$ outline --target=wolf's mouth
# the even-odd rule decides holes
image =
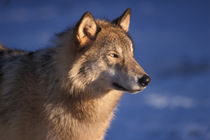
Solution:
[[[116,83],[112,83],[113,86],[118,90],[120,90],[132,93],[138,92],[142,90],[143,89],[130,90]]]
[[[113,83],[113,86],[118,90],[129,91],[131,91],[127,89],[120,85],[116,83]]]

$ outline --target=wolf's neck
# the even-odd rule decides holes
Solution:
[[[122,94],[121,92],[115,91],[111,91],[106,93],[103,96],[95,98],[82,101],[81,101],[80,105],[77,106],[78,111],[80,110],[83,114],[80,115],[84,117],[84,119],[87,119],[91,121],[104,121],[110,117],[115,109],[118,102]],[[84,92],[83,94],[85,94]]]
[[[72,98],[70,97],[63,99],[65,97],[61,97],[61,98],[62,99],[56,98],[58,104],[55,104],[49,108],[51,108],[48,119],[49,124],[53,124],[53,128],[52,133],[56,133],[60,136],[59,139],[62,137],[68,139],[68,138],[80,140],[85,140],[83,139],[90,140],[103,139],[104,135],[106,131],[109,126],[114,114],[114,111],[119,100],[122,95],[122,93],[117,91],[111,91],[105,94],[105,95],[98,98],[85,100],[73,97]],[[69,132],[64,134],[60,132]],[[53,104],[48,104],[51,105]]]
[[[60,93],[64,96],[62,97],[56,98],[59,100],[62,100],[61,105],[58,100],[58,103],[62,106],[61,108],[65,109],[64,112],[66,112],[70,113],[72,117],[73,117],[79,121],[88,121],[93,122],[91,121],[97,122],[104,121],[108,119],[112,119],[109,117],[111,117],[117,105],[119,100],[122,95],[122,92],[116,91],[109,91],[102,96],[95,98],[89,98],[73,97],[70,95],[64,95],[65,94],[71,94],[69,93]],[[83,94],[87,94],[85,93],[80,93]]]

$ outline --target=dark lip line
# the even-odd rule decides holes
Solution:
[[[122,90],[128,92],[137,92],[142,90],[134,90],[132,91],[127,89],[120,85],[116,83],[113,83],[111,84],[119,90]]]
[[[116,83],[113,83],[113,87],[114,86],[120,90],[126,91],[130,91],[128,90],[122,86]]]

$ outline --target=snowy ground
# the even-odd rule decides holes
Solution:
[[[176,0],[171,1],[163,0],[159,1],[155,0],[131,0],[113,1],[109,0],[103,1],[85,1],[79,0],[76,2],[68,0],[22,0],[18,1],[12,0],[0,0],[0,41],[6,45],[15,48],[20,48],[28,50],[33,50],[51,45],[50,41],[54,34],[62,31],[76,22],[84,12],[88,10],[92,12],[95,17],[113,19],[121,14],[128,7],[132,8],[132,15],[130,33],[133,38],[135,45],[135,56],[138,61],[143,67],[152,77],[152,81],[148,88],[141,94],[135,95],[125,94],[120,102],[116,116],[106,136],[106,140],[210,140],[210,54],[210,36],[209,9],[210,5],[208,0]]]

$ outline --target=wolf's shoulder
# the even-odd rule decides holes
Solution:
[[[6,57],[14,56],[23,55],[29,53],[29,52],[22,50],[13,49],[5,47],[2,45],[0,45],[0,59]]]
[[[4,46],[0,44],[0,71],[1,71],[3,67],[9,65],[7,64],[11,64],[16,61],[20,60],[20,58],[22,58],[24,56],[28,56],[26,55],[31,53],[26,51],[21,50],[13,49],[5,47]]]

